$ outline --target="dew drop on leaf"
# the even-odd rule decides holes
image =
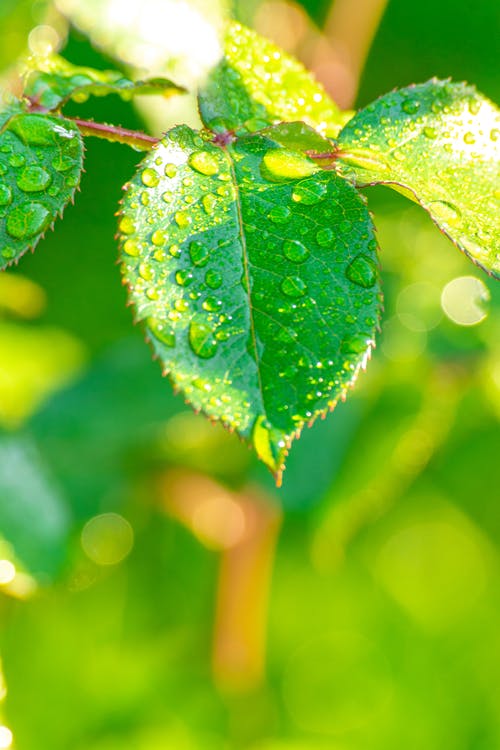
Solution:
[[[177,224],[180,228],[185,228],[189,226],[192,222],[192,218],[190,214],[185,211],[179,211],[175,213],[175,220]]]
[[[316,240],[320,246],[326,246],[330,244],[334,237],[334,233],[330,228],[326,227],[318,231],[316,235]]]
[[[404,101],[401,106],[403,111],[408,114],[415,114],[418,110],[420,105],[418,101],[414,99],[409,98]]]
[[[13,238],[20,239],[30,238],[44,230],[50,222],[51,217],[49,211],[43,204],[35,202],[26,202],[12,209],[7,217],[6,227],[7,231]]]
[[[455,225],[459,223],[461,219],[461,213],[459,209],[452,204],[446,201],[432,201],[429,205],[430,210],[440,219],[451,225]]]
[[[296,240],[285,240],[283,247],[283,255],[289,260],[295,263],[302,263],[309,257],[310,253],[306,246]]]
[[[220,273],[211,269],[207,271],[205,277],[205,281],[207,285],[212,289],[217,289],[221,286],[222,282],[222,277]]]
[[[217,198],[213,193],[209,193],[202,197],[202,203],[203,207],[206,214],[211,215],[213,212],[217,203]]]
[[[153,318],[148,318],[147,323],[148,327],[155,337],[167,346],[171,348],[175,347],[175,333],[164,323],[160,322]]]
[[[284,149],[271,149],[264,155],[262,163],[262,168],[263,176],[282,180],[305,177],[313,174],[318,171],[318,167],[310,160],[302,154]]]
[[[124,242],[123,249],[126,254],[132,257],[136,257],[140,255],[140,246],[135,240],[129,239]]]
[[[0,206],[5,206],[9,204],[12,200],[12,196],[11,189],[6,185],[0,183]]]
[[[364,288],[371,288],[375,283],[377,279],[377,269],[373,260],[366,255],[360,254],[349,265],[346,271],[346,275],[349,280],[355,284]]]
[[[307,290],[307,286],[305,282],[298,277],[293,276],[288,276],[284,278],[281,284],[281,289],[286,296],[294,298],[298,298],[304,296]]]
[[[183,286],[187,286],[192,283],[194,277],[192,272],[186,269],[178,270],[175,275],[175,279],[178,285]]]
[[[278,224],[283,224],[289,221],[291,214],[291,210],[287,206],[279,205],[275,205],[271,210],[268,215],[268,217],[273,223]]]
[[[47,188],[51,181],[51,175],[46,170],[41,167],[34,165],[25,168],[18,177],[16,181],[19,188],[25,192],[34,192],[41,191]]]
[[[217,340],[214,335],[214,331],[212,327],[205,319],[195,318],[191,322],[189,328],[189,343],[194,353],[201,358],[208,359],[215,355],[217,348]]]
[[[189,156],[188,161],[189,166],[196,171],[204,175],[209,176],[216,175],[219,171],[219,167],[217,159],[214,155],[204,151],[196,151]]]
[[[295,202],[299,202],[306,205],[313,205],[318,203],[326,197],[327,191],[327,184],[324,182],[303,181],[298,183],[294,188],[292,194],[292,198]]]
[[[156,187],[159,183],[160,178],[158,174],[155,169],[149,168],[145,168],[142,172],[141,177],[142,183],[147,187]]]
[[[192,261],[195,266],[203,267],[208,263],[209,259],[209,251],[207,247],[199,241],[194,241],[190,243],[189,249],[189,253]]]
[[[167,235],[161,230],[156,230],[152,235],[151,240],[154,246],[160,247],[164,245],[166,241],[167,237]]]

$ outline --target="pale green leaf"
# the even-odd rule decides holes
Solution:
[[[258,454],[279,478],[290,443],[307,423],[331,409],[355,379],[372,346],[377,325],[380,297],[374,232],[366,206],[354,187],[334,173],[323,171],[301,154],[292,154],[264,136],[246,136],[223,147],[205,140],[185,125],[172,130],[146,158],[127,187],[120,224],[123,272],[138,320],[146,322],[153,348],[165,371],[193,406],[252,442]],[[293,176],[289,176],[290,157],[295,158]]]
[[[125,99],[129,99],[136,95],[160,95],[166,98],[184,92],[184,89],[176,85],[166,78],[154,78],[142,81],[133,81],[117,71],[101,71],[86,67],[75,66],[56,54],[47,57],[30,59],[27,64],[28,70],[24,94],[34,103],[48,110],[53,110],[62,106],[70,99],[80,103],[85,101],[91,96],[104,96],[115,93]]]
[[[500,278],[500,112],[490,101],[466,84],[434,80],[386,94],[357,114],[341,132],[338,141],[340,170],[343,174],[354,179],[358,185],[373,184],[388,184],[422,205],[441,229],[470,259],[489,273]]]
[[[324,89],[297,60],[257,33],[235,22],[228,25],[224,41],[224,57],[211,73],[199,96],[200,111],[204,123],[211,129],[217,131],[233,130],[239,133],[258,131],[270,124],[282,121],[303,121],[324,135],[335,136],[350,114],[342,113],[329,97]]]
[[[83,143],[78,129],[69,121],[60,117],[23,112],[18,104],[11,104],[0,117],[0,270],[18,260],[23,253],[34,248],[39,240],[72,198],[80,180],[83,161]]]

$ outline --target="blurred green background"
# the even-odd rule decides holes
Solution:
[[[121,189],[140,157],[125,147],[89,139],[81,195],[37,251],[0,278],[0,748],[22,750],[444,750],[493,750],[500,747],[500,493],[495,463],[500,453],[500,286],[467,262],[438,231],[422,211],[386,188],[366,190],[379,232],[385,296],[385,320],[371,363],[347,403],[305,435],[293,449],[281,491],[237,440],[192,414],[161,376],[131,319],[116,265],[115,212]],[[32,51],[59,40],[70,60],[103,68],[123,63],[177,71],[183,81],[195,76],[222,6],[215,2],[156,2],[160,20],[147,12],[155,3],[59,1],[58,10],[41,1],[0,0],[1,65],[4,69],[29,41]],[[490,98],[500,100],[497,47],[500,13],[498,1],[390,1],[362,76],[358,103],[360,107],[387,90],[435,75],[473,82]],[[234,13],[311,60],[331,3],[239,0]],[[197,122],[192,97],[159,110],[156,104],[131,105],[112,98],[84,104],[80,111],[99,120],[164,130],[177,121]],[[107,37],[95,16],[114,7]],[[67,12],[79,28],[67,27],[60,11]]]

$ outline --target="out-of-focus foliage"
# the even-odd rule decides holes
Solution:
[[[116,272],[113,211],[122,186],[138,158],[118,145],[89,141],[81,196],[44,248],[1,279],[0,305],[0,415],[10,459],[2,464],[1,478],[11,489],[16,462],[24,462],[24,516],[2,524],[2,533],[17,541],[18,555],[6,541],[0,542],[0,741],[19,750],[117,750],[127,746],[139,750],[237,750],[421,750],[490,750],[500,745],[499,633],[500,625],[500,520],[495,465],[500,449],[500,293],[495,282],[473,271],[418,207],[389,192],[367,191],[383,250],[386,321],[369,369],[352,400],[296,443],[281,491],[237,440],[192,414],[180,397],[172,397],[137,335],[130,337],[130,317]],[[214,597],[218,579],[243,529],[241,506],[232,507],[231,526],[226,525],[229,490],[235,504],[250,484],[287,508],[273,574],[266,681],[245,694],[221,694],[210,679]],[[364,102],[395,85],[436,75],[473,79],[489,96],[495,96],[489,45],[497,4],[490,0],[475,14],[466,3],[431,5],[438,21],[430,25],[428,0],[422,4],[390,4],[361,90]],[[198,476],[208,471],[216,481],[212,494],[185,506],[182,524],[174,518],[174,473],[181,468]],[[95,119],[141,126],[132,106],[116,100],[98,100]],[[79,36],[70,38],[68,56],[81,64],[109,67]],[[221,517],[224,535],[208,549],[216,530],[207,520]],[[247,621],[255,603],[248,597],[240,606]],[[21,521],[30,518],[32,533],[28,541]]]

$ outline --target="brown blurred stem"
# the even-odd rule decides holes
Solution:
[[[311,67],[341,108],[348,109],[352,107],[356,98],[361,74],[371,45],[389,0],[335,0],[326,22],[324,32],[326,37],[319,44],[314,56]]]
[[[264,676],[269,592],[276,546],[281,520],[281,512],[263,497],[261,491],[253,490],[239,496],[239,503],[245,518],[245,533],[238,544],[224,551],[221,557],[217,597],[213,653],[213,669],[215,681],[222,690],[232,692],[246,692],[258,686]]]

